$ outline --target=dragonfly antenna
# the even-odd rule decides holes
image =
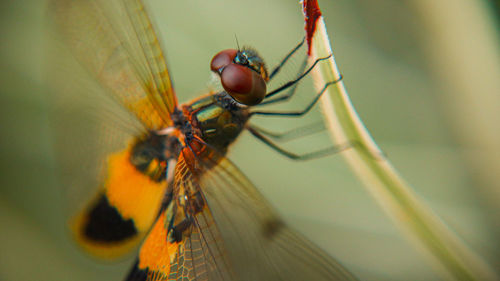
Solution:
[[[234,34],[237,46],[238,50],[239,52],[240,50],[240,48],[238,40],[236,33]]]

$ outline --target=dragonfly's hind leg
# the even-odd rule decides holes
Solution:
[[[355,143],[348,143],[341,145],[332,146],[322,149],[302,154],[298,154],[284,149],[263,135],[258,130],[251,126],[248,126],[247,128],[251,134],[264,143],[279,153],[291,159],[296,160],[306,160],[318,158],[338,153],[355,146]]]
[[[280,142],[285,142],[293,140],[311,135],[317,133],[324,131],[325,129],[323,122],[319,121],[312,124],[291,129],[287,131],[281,132],[276,132],[266,129],[254,125],[250,125],[254,130],[263,135],[275,141]]]
[[[365,152],[369,157],[377,161],[383,161],[386,157],[385,153],[378,151],[372,151],[368,149],[361,143],[357,141],[353,141],[338,145],[334,145],[321,149],[314,151],[301,154],[295,153],[285,149],[281,147],[275,143],[265,136],[254,127],[249,125],[247,128],[251,134],[264,143],[279,153],[293,160],[307,160],[319,158],[339,153],[348,149],[354,148],[358,148]]]
[[[272,141],[262,133],[261,129],[251,125],[247,126],[247,128],[250,133],[258,139],[279,153],[291,159],[296,160],[307,160],[319,158],[331,155],[353,148],[358,148],[365,152],[369,157],[377,161],[383,161],[386,157],[385,153],[378,151],[372,151],[366,148],[363,144],[358,141],[351,141],[344,144],[337,145],[333,145],[325,148],[310,152],[299,154],[292,152],[281,147]]]

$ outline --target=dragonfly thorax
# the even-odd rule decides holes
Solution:
[[[211,94],[195,100],[183,106],[183,111],[186,118],[189,122],[189,126],[192,130],[193,134],[201,138],[205,143],[223,154],[226,152],[228,146],[239,136],[250,116],[248,107],[240,104],[225,92],[220,92]]]

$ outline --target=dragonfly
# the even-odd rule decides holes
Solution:
[[[109,96],[140,126],[121,150],[106,150],[93,165],[85,166],[77,159],[70,159],[80,165],[79,174],[84,174],[90,169],[99,169],[104,175],[99,181],[98,193],[72,220],[71,227],[76,240],[87,251],[97,257],[113,259],[132,251],[142,243],[136,260],[125,281],[192,280],[357,280],[350,272],[334,259],[287,225],[251,182],[226,156],[228,148],[245,129],[280,153],[292,159],[307,159],[342,150],[346,147],[337,147],[301,155],[285,150],[271,140],[272,135],[248,122],[254,115],[277,116],[300,116],[307,113],[315,104],[324,90],[317,94],[314,99],[304,110],[293,112],[276,112],[255,109],[262,105],[285,101],[293,95],[297,83],[325,58],[320,58],[293,80],[272,91],[267,91],[267,84],[302,44],[297,45],[273,71],[269,73],[263,60],[255,50],[247,48],[223,50],[213,57],[209,68],[219,76],[224,90],[212,92],[183,104],[178,103],[161,45],[145,5],[141,0],[51,0],[49,6],[50,16],[60,37],[76,60],[99,85],[99,94]],[[77,90],[78,84],[73,84],[66,91]],[[85,126],[74,126],[77,131],[84,131]],[[331,81],[324,89],[337,81]]]

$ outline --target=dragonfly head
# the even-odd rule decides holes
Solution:
[[[246,105],[255,105],[260,103],[265,97],[267,89],[266,84],[269,79],[268,73],[264,61],[255,50],[248,48],[243,48],[242,50],[230,49],[224,50],[215,55],[211,62],[211,70],[217,73],[221,78],[222,85],[228,94],[232,96],[237,101]]]

